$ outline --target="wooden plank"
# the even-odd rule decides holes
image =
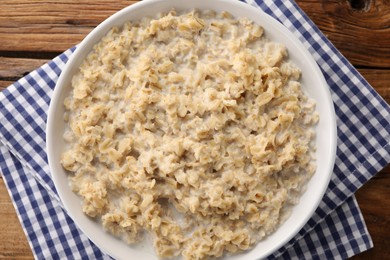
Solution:
[[[4,80],[0,79],[0,91],[4,90],[6,88],[12,84],[14,83],[14,81]]]
[[[0,259],[33,259],[32,253],[27,241],[24,233],[18,219],[3,180],[0,176],[0,228],[1,232],[0,241]]]
[[[390,243],[388,231],[388,228],[390,224],[390,164],[379,173],[359,190],[355,194],[364,217],[368,230],[371,235],[374,244],[374,248],[352,258],[354,260],[377,259],[388,259],[390,252]]]
[[[83,0],[79,1],[72,0],[62,1],[38,0],[34,1],[24,0],[1,0],[0,5],[0,55],[2,51],[43,51],[62,52],[78,43],[97,25],[112,14],[121,9],[137,1],[98,0],[94,1]]]
[[[0,5],[0,51],[43,51],[61,52],[73,46],[82,40],[89,31],[113,13],[137,1],[131,1],[101,0],[92,2],[87,0],[76,1],[70,0],[60,2],[45,0],[34,1],[24,0],[1,0]],[[390,14],[390,6],[387,0],[367,1],[371,3],[365,9],[356,8],[357,4],[349,3],[357,1],[325,0],[320,1],[306,0],[297,0],[298,4],[350,61],[356,65],[386,67],[390,66]]]
[[[390,5],[388,0],[343,0],[296,0],[297,3],[340,51],[345,55],[348,60],[356,66],[365,66],[390,68]]]
[[[0,57],[0,78],[7,78],[16,79],[20,78],[24,76],[33,70],[41,66],[50,60],[44,59],[34,59],[20,58],[16,58]]]
[[[43,65],[49,60],[45,59],[38,59],[18,58],[14,58],[0,57],[0,91],[12,84],[20,78],[26,75],[30,72]]]

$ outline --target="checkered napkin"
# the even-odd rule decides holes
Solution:
[[[246,0],[250,4],[261,9],[280,21],[299,38],[320,66],[330,88],[337,115],[338,137],[338,147],[334,173],[325,195],[314,215],[296,236],[269,258],[287,258],[311,259],[346,258],[368,249],[373,245],[353,193],[366,182],[390,161],[390,109],[388,105],[334,47],[293,1],[260,1]],[[39,259],[109,259],[110,257],[96,247],[77,227],[64,210],[56,191],[50,175],[45,148],[45,133],[47,114],[51,96],[59,75],[74,49],[70,49],[12,85],[0,94],[0,169],[35,257]]]

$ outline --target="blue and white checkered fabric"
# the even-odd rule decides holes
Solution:
[[[277,19],[297,36],[311,53],[319,65],[330,87],[337,115],[338,135],[338,147],[334,173],[327,191],[320,205],[311,219],[295,237],[269,258],[286,258],[313,259],[346,258],[372,247],[372,243],[353,193],[390,161],[390,107],[335,48],[293,1],[260,1],[246,0],[250,4],[259,8]],[[50,175],[45,148],[45,133],[47,113],[51,95],[59,75],[69,57],[74,49],[67,51],[15,83],[0,94],[0,169],[36,259],[104,259],[109,257],[98,249],[75,225],[63,209]]]

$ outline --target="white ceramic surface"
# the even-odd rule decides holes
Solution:
[[[230,259],[259,259],[265,257],[278,249],[291,239],[299,231],[312,215],[321,200],[330,180],[334,163],[336,147],[336,125],[333,104],[328,87],[319,68],[308,51],[303,46],[301,42],[281,24],[260,10],[235,0],[199,0],[195,1],[181,0],[150,0],[136,3],[114,14],[94,29],[81,43],[66,65],[56,85],[51,102],[48,115],[47,132],[47,151],[51,174],[60,197],[69,215],[83,232],[102,250],[117,259],[158,259],[154,252],[150,241],[134,246],[130,246],[105,232],[101,226],[83,214],[80,198],[73,193],[68,185],[66,173],[60,165],[60,155],[64,147],[63,135],[65,127],[63,119],[63,101],[70,91],[70,84],[72,76],[91,49],[113,26],[120,26],[126,21],[139,19],[145,16],[152,16],[163,11],[168,11],[174,7],[179,11],[183,10],[200,9],[212,9],[218,11],[227,11],[237,17],[247,17],[258,23],[264,27],[266,36],[273,41],[282,43],[288,48],[290,58],[302,69],[302,85],[306,93],[317,101],[317,107],[320,117],[320,121],[317,127],[317,153],[317,171],[308,184],[306,192],[302,196],[299,204],[295,206],[290,217],[273,233],[251,250],[234,256]]]

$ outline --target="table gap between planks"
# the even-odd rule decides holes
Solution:
[[[0,5],[0,90],[4,89],[17,80],[79,42],[97,25],[113,13],[138,1],[98,0],[65,0],[61,1],[47,0],[1,0]],[[390,103],[390,0],[297,0],[298,4],[333,43],[360,72],[388,103]],[[388,165],[362,188],[358,191],[356,195],[375,245],[374,249],[368,250],[352,259],[385,259],[390,253],[390,235],[388,230],[390,215],[390,166]],[[0,177],[0,259],[33,259],[32,253],[17,217],[3,180]]]

